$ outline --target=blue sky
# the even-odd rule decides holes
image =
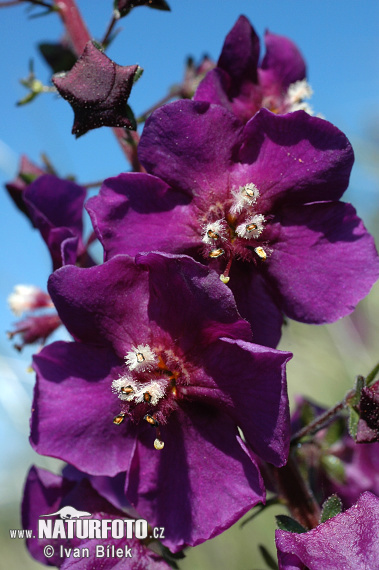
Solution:
[[[353,172],[351,188],[345,199],[351,200],[363,217],[378,209],[379,192],[369,159],[373,151],[368,139],[374,128],[379,129],[379,28],[379,3],[373,0],[276,0],[259,2],[251,0],[169,0],[172,12],[161,12],[145,8],[138,8],[120,22],[121,32],[106,53],[120,65],[138,64],[144,68],[144,75],[134,89],[129,102],[137,116],[166,94],[168,87],[182,79],[186,57],[191,54],[198,61],[205,52],[217,60],[225,36],[241,13],[248,17],[261,37],[266,29],[291,38],[300,48],[308,64],[308,77],[314,91],[312,107],[345,132],[356,149],[357,161]],[[77,140],[70,134],[73,114],[68,104],[54,95],[43,95],[28,106],[16,107],[14,103],[26,94],[18,79],[27,76],[29,59],[33,57],[36,76],[45,82],[49,82],[49,70],[38,55],[36,44],[40,41],[55,41],[63,33],[62,25],[55,15],[28,20],[28,11],[23,6],[0,10],[0,35],[3,45],[3,55],[0,63],[1,77],[0,184],[13,177],[21,154],[26,154],[38,164],[41,152],[46,152],[61,175],[75,174],[80,183],[92,182],[128,170],[128,166],[110,130],[98,129]],[[27,444],[28,397],[33,386],[33,377],[24,373],[32,353],[29,349],[19,357],[4,336],[14,320],[5,300],[16,283],[36,284],[44,288],[50,271],[50,258],[37,232],[32,232],[27,221],[14,207],[4,190],[0,195],[2,262],[0,314],[3,332],[0,343],[1,368],[8,371],[1,375],[1,391],[0,437],[4,443],[3,450],[7,455],[2,464],[21,461],[20,456]],[[112,2],[85,0],[78,2],[93,36],[98,39],[102,37],[111,13]],[[21,411],[25,418],[20,425],[11,420]]]

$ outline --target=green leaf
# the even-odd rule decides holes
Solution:
[[[342,503],[340,498],[336,495],[333,495],[324,502],[322,510],[320,522],[323,523],[329,519],[334,517],[342,512]]]
[[[270,553],[266,548],[266,547],[260,544],[259,543],[258,547],[263,558],[268,567],[269,568],[273,570],[278,570],[278,565],[276,561]]]
[[[355,440],[356,440],[357,431],[358,427],[358,422],[360,418],[359,414],[354,408],[350,408],[349,413],[349,417],[348,428],[350,436]]]
[[[290,517],[286,515],[278,515],[274,518],[276,518],[277,524],[279,529],[294,533],[302,533],[306,532],[306,529],[297,521],[291,517]]]
[[[314,420],[316,416],[315,412],[310,403],[306,401],[302,404],[301,409],[300,415],[301,419],[301,423],[304,427],[305,426],[309,424]]]
[[[369,386],[372,384],[375,379],[376,375],[379,373],[379,362],[371,371],[367,376],[366,379],[366,385]]]
[[[327,475],[332,479],[340,483],[345,483],[346,480],[346,476],[344,464],[339,458],[331,454],[327,454],[329,455],[324,455],[321,459],[321,464]]]
[[[342,436],[345,429],[345,419],[339,418],[330,425],[327,430],[324,439],[325,442],[330,446],[340,440]]]

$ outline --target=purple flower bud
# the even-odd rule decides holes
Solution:
[[[22,155],[19,170],[15,179],[5,184],[5,186],[16,206],[30,219],[30,215],[28,209],[24,201],[24,190],[37,178],[46,172],[30,161],[27,156]]]
[[[74,122],[72,133],[78,137],[84,134],[89,130],[103,126],[132,128],[132,124],[127,115],[127,103],[131,90],[134,76],[138,66],[119,66],[110,59],[90,41],[86,45],[85,49],[71,70],[65,74],[61,74],[53,76],[53,82],[62,97],[68,101],[74,110]]]
[[[170,11],[170,7],[165,0],[114,0],[114,12],[116,18],[120,18],[125,16],[134,8],[140,6],[144,6],[160,10]]]
[[[359,405],[360,414],[360,418],[358,423],[357,440],[358,443],[362,443],[379,442],[379,380],[371,386],[363,388]]]
[[[12,339],[17,335],[21,336],[22,344],[18,343],[14,345],[17,350],[21,351],[26,344],[33,344],[37,342],[44,344],[49,336],[62,324],[61,320],[57,314],[47,315],[29,316],[21,320],[16,323],[13,330],[7,333],[9,338]]]

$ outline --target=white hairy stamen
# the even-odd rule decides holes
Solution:
[[[236,233],[239,237],[247,239],[257,239],[262,232],[264,228],[264,224],[265,220],[264,216],[261,214],[257,214],[252,217],[242,224],[238,225],[236,229]]]
[[[125,377],[121,377],[112,381],[112,391],[117,394],[120,399],[126,401],[132,401],[139,392],[141,388],[141,385],[133,380],[126,376]]]
[[[155,354],[148,345],[138,345],[137,347],[133,346],[131,347],[131,351],[128,352],[124,358],[126,366],[131,370],[144,371],[148,370],[154,367],[158,360]]]
[[[141,385],[140,390],[136,394],[134,400],[137,403],[146,402],[154,406],[158,405],[159,400],[165,396],[166,389],[168,385],[168,381],[165,379],[159,379],[159,381],[153,381],[149,383]]]
[[[212,245],[219,239],[224,240],[226,239],[226,225],[225,220],[220,219],[208,224],[203,227],[203,234],[202,241],[207,244]]]
[[[286,97],[286,103],[290,107],[289,111],[304,110],[309,114],[313,114],[313,111],[311,107],[308,103],[304,102],[305,99],[309,99],[313,95],[313,91],[306,79],[304,79],[295,82],[289,86]]]
[[[237,215],[241,213],[244,208],[252,206],[256,201],[260,194],[258,188],[253,183],[249,183],[239,187],[238,190],[233,191],[233,203],[230,209],[230,214]]]

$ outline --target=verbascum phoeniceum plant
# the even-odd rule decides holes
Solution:
[[[379,568],[379,394],[378,367],[357,378],[344,399],[328,409],[299,396],[290,414],[287,366],[293,353],[277,349],[287,319],[314,325],[332,323],[352,313],[379,277],[379,261],[374,240],[351,204],[342,201],[355,159],[351,143],[341,130],[310,108],[312,92],[303,55],[292,39],[266,31],[263,48],[247,16],[240,15],[226,37],[217,62],[205,56],[199,66],[189,59],[182,84],[172,87],[165,99],[137,118],[127,101],[143,71],[137,63],[117,64],[106,54],[118,22],[140,6],[169,12],[166,0],[114,1],[112,19],[101,42],[91,38],[75,0],[28,1],[24,4],[41,6],[63,20],[65,38],[43,53],[53,72],[51,87],[44,87],[32,74],[24,83],[30,92],[21,103],[26,104],[44,91],[53,91],[70,104],[74,113],[72,132],[76,138],[101,127],[111,128],[130,166],[128,171],[110,173],[88,198],[88,186],[77,183],[74,177],[60,178],[47,160],[42,169],[23,156],[17,177],[5,185],[10,197],[43,238],[51,258],[51,271],[45,291],[33,285],[17,285],[9,298],[10,309],[21,318],[8,334],[17,350],[36,345],[32,366],[35,382],[30,421],[30,444],[37,453],[65,462],[59,474],[32,465],[26,478],[22,507],[22,527],[30,554],[40,563],[66,569],[126,568],[147,569],[181,568],[189,548],[222,534],[250,511],[252,534],[259,514],[274,503],[289,513],[277,515],[276,547],[259,546],[267,568],[324,570]],[[66,330],[65,340],[51,340],[53,332]],[[88,214],[92,226],[88,232],[83,216]],[[3,7],[23,2],[3,2]]]

